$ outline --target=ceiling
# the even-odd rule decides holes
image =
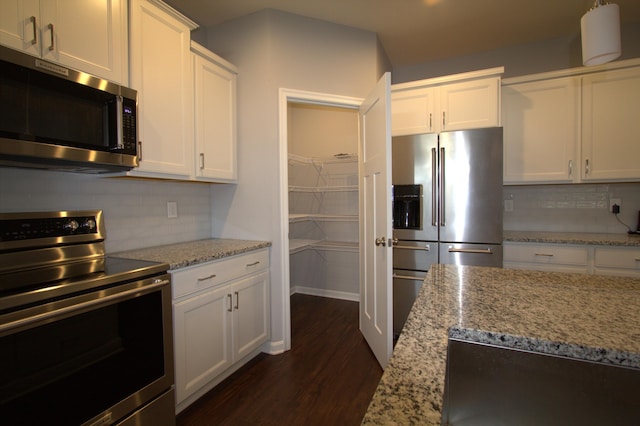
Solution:
[[[169,4],[203,27],[213,26],[266,8],[270,8],[331,22],[377,33],[393,67],[421,63],[558,37],[579,37],[580,17],[594,4],[592,0],[376,0],[164,0]],[[622,23],[640,22],[640,0],[611,0],[619,5]]]

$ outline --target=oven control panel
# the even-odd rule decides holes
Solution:
[[[90,211],[68,212],[59,212],[13,213],[0,213],[0,250],[14,242],[21,242],[20,246],[40,245],[45,239],[48,243],[61,244],[68,242],[76,242],[79,238],[83,241],[98,241],[104,239],[104,234],[101,211]]]

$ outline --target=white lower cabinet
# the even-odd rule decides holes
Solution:
[[[521,243],[504,243],[503,264],[504,268],[519,269],[528,269],[548,271],[585,273],[589,273],[589,255],[587,246],[577,246],[562,244],[543,244]]]
[[[259,352],[262,345],[269,337],[270,329],[268,248],[178,270],[172,271],[175,371],[177,413],[185,408]]]
[[[524,269],[560,272],[586,273],[600,275],[640,277],[640,247],[589,245],[574,245],[555,243],[506,242],[503,248],[503,267],[513,269]]]
[[[596,247],[594,255],[594,273],[600,275],[610,275],[621,276],[640,277],[640,247]]]

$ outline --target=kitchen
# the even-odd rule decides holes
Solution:
[[[283,258],[283,213],[279,200],[286,195],[281,193],[278,129],[277,88],[285,87],[360,97],[365,95],[381,73],[390,67],[379,47],[376,34],[276,11],[264,11],[236,21],[193,33],[200,42],[239,68],[238,99],[238,183],[233,185],[209,185],[200,183],[125,179],[100,179],[93,176],[1,168],[0,211],[56,210],[102,208],[107,222],[106,252],[111,253],[171,243],[201,239],[205,236],[271,241],[271,340],[275,349],[284,350],[288,343],[284,302],[285,296]],[[505,229],[510,230],[546,230],[584,232],[625,232],[610,215],[603,215],[601,210],[576,207],[563,201],[579,201],[587,194],[606,195],[612,193],[623,201],[620,218],[633,226],[639,206],[637,183],[551,186],[506,186],[504,197],[514,199],[513,212],[505,212]],[[578,66],[572,39],[563,38],[517,47],[500,49],[484,54],[469,55],[450,60],[436,61],[428,65],[393,69],[394,82],[402,82],[497,66],[505,66],[504,78]],[[623,31],[624,58],[640,57],[637,22]],[[176,202],[177,217],[167,218],[167,202]],[[257,215],[255,206],[261,206]]]

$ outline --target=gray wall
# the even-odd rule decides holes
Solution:
[[[582,65],[580,36],[577,32],[574,36],[554,39],[469,55],[408,66],[394,68],[392,74],[392,83],[399,83],[452,74],[500,66],[505,66],[504,78],[583,66]],[[621,29],[622,49],[622,55],[620,59],[627,59],[640,57],[640,23],[625,24]]]
[[[288,295],[284,290],[283,241],[283,220],[289,213],[283,210],[282,199],[288,195],[281,193],[280,182],[281,174],[286,168],[286,164],[280,164],[279,127],[279,89],[284,88],[363,98],[372,89],[388,62],[380,48],[377,36],[373,33],[273,10],[266,10],[207,29],[207,47],[236,65],[239,69],[238,92],[238,144],[239,182],[237,186],[212,186],[214,236],[272,240],[271,260],[272,312],[272,342],[285,343],[285,326],[287,313],[283,304]]]

